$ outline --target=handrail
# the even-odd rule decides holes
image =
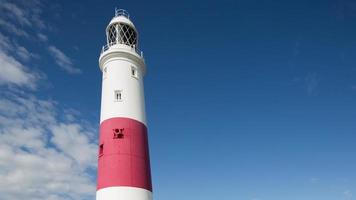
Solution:
[[[123,16],[129,19],[129,14],[126,10],[122,9],[116,9],[115,7],[115,17],[122,16]]]
[[[103,46],[101,52],[101,54],[100,55],[104,53],[105,51],[109,50],[109,48],[117,44],[121,44],[122,43],[118,43],[114,42]],[[131,47],[131,50],[134,50],[136,54],[137,54],[141,57],[143,58],[143,52],[136,47],[134,47],[126,45],[127,47]]]

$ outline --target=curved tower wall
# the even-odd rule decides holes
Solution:
[[[99,65],[102,72],[102,89],[101,108],[99,141],[98,164],[98,175],[96,200],[152,200],[152,188],[149,155],[147,129],[145,109],[143,79],[146,71],[144,60],[137,47],[137,32],[127,13],[121,10],[117,10],[116,14],[107,27],[107,45],[103,47],[99,60]]]

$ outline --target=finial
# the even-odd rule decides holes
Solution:
[[[129,19],[129,14],[126,10],[122,9],[117,9],[119,8],[115,7],[115,17],[122,16],[123,16]]]

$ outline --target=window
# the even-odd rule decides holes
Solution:
[[[136,68],[133,66],[131,66],[131,73],[132,77],[137,78],[138,78],[138,75],[137,68]]]
[[[104,144],[101,144],[99,147],[99,156],[102,156],[103,154],[103,148]]]
[[[108,30],[108,36],[109,44],[112,45],[116,43],[117,31],[116,26],[118,25],[114,24],[110,26]]]
[[[134,29],[128,25],[121,23],[119,23],[118,26],[118,39],[119,43],[124,44],[125,44],[132,47],[136,46],[137,42],[137,35]]]
[[[113,139],[120,139],[124,138],[124,133],[123,135],[124,128],[119,129],[117,128],[115,129],[114,130],[114,135]]]
[[[111,46],[117,44],[117,43],[122,44],[123,44],[136,48],[137,44],[137,34],[134,28],[129,25],[122,23],[114,23],[108,28],[107,33],[108,44]]]
[[[114,97],[115,101],[122,101],[122,91],[120,90],[115,90],[114,93]]]

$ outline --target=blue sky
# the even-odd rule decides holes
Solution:
[[[145,92],[154,193],[154,200],[195,199],[290,200],[350,200],[355,198],[356,190],[356,58],[356,3],[350,0],[248,1],[71,1],[12,1],[0,0],[0,68],[4,73],[0,77],[0,144],[0,152],[8,152],[0,156],[0,191],[9,199],[19,199],[24,197],[11,190],[11,186],[36,189],[46,183],[60,182],[37,193],[26,189],[28,199],[93,199],[95,194],[97,128],[99,123],[101,80],[98,58],[102,46],[105,42],[105,27],[113,16],[115,7],[127,9],[140,34],[140,47],[144,52],[148,70],[145,80]],[[76,178],[60,179],[47,179],[59,175],[50,163],[63,158],[63,172]],[[29,173],[35,173],[38,162],[45,162],[48,166],[40,178],[27,177]],[[28,136],[31,145],[24,141],[18,143],[19,132]],[[35,159],[29,164],[19,158],[26,157]],[[80,191],[70,190],[74,184],[82,186]]]

